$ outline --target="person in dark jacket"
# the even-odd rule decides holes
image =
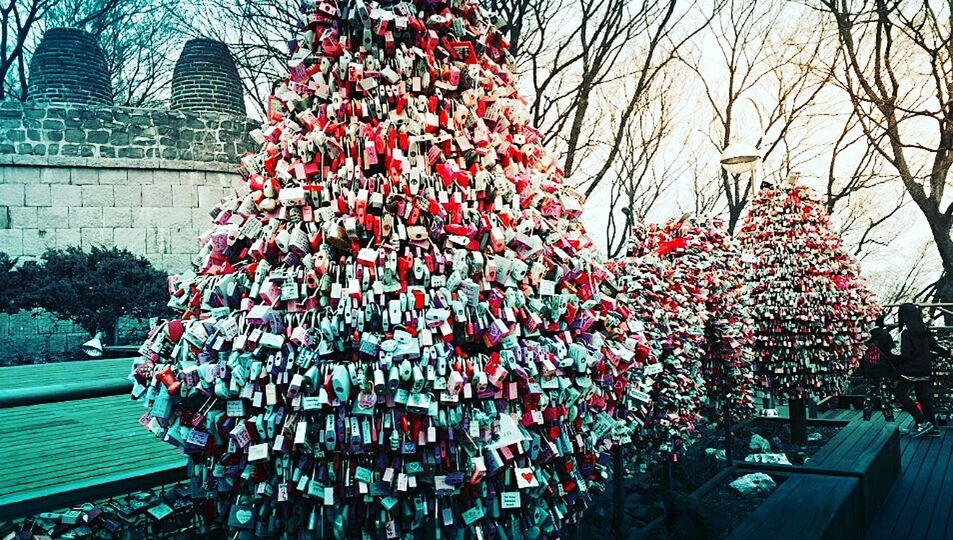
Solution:
[[[892,404],[893,398],[891,390],[892,381],[897,377],[896,371],[897,357],[893,354],[894,340],[890,333],[890,328],[885,323],[885,315],[881,314],[875,321],[875,326],[871,329],[866,351],[861,361],[862,371],[865,381],[866,393],[863,405],[863,417],[865,421],[871,419],[875,403],[879,405],[887,422],[894,422],[894,413]]]
[[[932,370],[932,352],[950,357],[950,352],[939,345],[922,318],[919,308],[912,304],[906,303],[899,307],[899,316],[901,351],[898,366],[900,377],[894,392],[904,408],[914,417],[915,425],[911,433],[916,437],[933,432],[935,423],[931,378]],[[909,391],[913,389],[923,411],[921,411],[909,397]]]

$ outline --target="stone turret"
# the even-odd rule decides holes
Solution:
[[[94,36],[82,30],[70,28],[53,28],[46,32],[29,63],[28,95],[31,100],[43,102],[61,102],[90,105],[111,105],[113,97],[109,70],[104,55]]]
[[[215,112],[246,116],[241,81],[233,59],[226,45],[218,41],[202,38],[189,40],[186,44],[175,66],[172,83],[170,108],[174,110],[201,112]]]

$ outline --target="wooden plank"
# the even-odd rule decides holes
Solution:
[[[804,479],[803,475],[792,475],[767,499],[760,505],[741,523],[729,534],[729,540],[749,540],[776,537],[781,523],[771,519],[777,505],[781,505],[800,484]]]
[[[159,440],[140,426],[137,420],[143,409],[140,404],[132,401],[126,396],[112,396],[68,403],[48,404],[0,410],[0,440],[6,441],[0,448],[0,495],[0,507],[6,501],[18,508],[31,508],[37,504],[29,499],[65,500],[64,485],[101,486],[125,477],[142,479],[144,470],[156,471],[160,476],[167,471],[182,467],[188,460],[175,447]]]
[[[942,495],[938,498],[937,506],[931,519],[929,528],[925,537],[930,538],[948,538],[953,535],[953,527],[950,523],[953,519],[953,498],[948,494],[953,493],[953,456],[948,464],[945,471],[937,471],[936,474],[941,474],[944,479],[940,491]],[[942,430],[945,432],[943,437],[944,445],[942,452],[953,455],[953,433],[949,430]]]
[[[737,527],[730,533],[729,540],[761,540],[768,538],[775,540],[793,540],[829,538],[863,538],[864,525],[859,501],[858,480],[854,478],[816,475],[793,474],[774,493]],[[852,531],[852,536],[845,536],[843,531]],[[796,518],[792,518],[792,512],[796,512]]]
[[[907,441],[911,450],[908,460],[904,464],[901,476],[897,479],[891,492],[888,496],[877,519],[871,527],[874,539],[889,539],[894,538],[894,531],[898,525],[898,518],[906,505],[911,494],[916,485],[917,480],[923,468],[923,458],[926,454],[929,444],[923,444],[922,438]]]
[[[920,437],[919,445],[926,447],[919,465],[918,474],[910,485],[910,491],[902,508],[898,511],[893,531],[895,535],[907,535],[910,527],[918,515],[924,494],[924,488],[932,475],[937,456],[942,445],[942,441],[927,437]]]
[[[889,438],[889,433],[879,425],[868,425],[861,431],[855,432],[852,445],[847,449],[846,445],[841,453],[825,461],[824,465],[839,470],[846,470],[861,472],[869,466],[870,462],[880,449],[885,439]]]
[[[128,374],[134,358],[121,358],[120,359],[76,361],[8,367],[0,368],[0,390],[49,385],[72,381],[77,378],[110,377],[114,376],[120,378],[124,377]]]
[[[130,473],[113,474],[91,480],[63,483],[52,489],[43,490],[16,497],[0,497],[0,521],[12,519],[42,512],[54,510],[94,500],[107,498],[122,494],[179,481],[186,478],[186,468],[161,465],[140,468]]]
[[[931,472],[922,488],[922,498],[918,511],[910,525],[906,530],[911,538],[932,538],[928,534],[932,518],[937,512],[940,506],[946,504],[950,498],[949,493],[944,493],[942,487],[945,482],[946,472],[950,465],[953,449],[946,442],[944,436],[931,442],[931,446],[937,446],[937,453],[936,460],[932,463]]]
[[[815,453],[811,460],[816,463],[823,462],[828,456],[837,453],[843,444],[851,444],[854,431],[858,428],[853,424],[849,424],[832,437],[830,441],[823,447]]]

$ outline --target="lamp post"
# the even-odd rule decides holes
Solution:
[[[754,145],[742,142],[732,142],[724,149],[719,163],[727,173],[737,176],[746,173],[752,173],[751,184],[753,190],[756,179],[754,175],[756,169],[762,160],[760,152]],[[729,468],[733,465],[733,447],[730,390],[728,386],[727,370],[723,367],[721,374],[724,400],[723,409],[725,436],[726,463]]]
[[[750,172],[753,173],[762,160],[759,150],[754,146],[750,144],[742,142],[732,142],[724,150],[721,157],[720,162],[723,168],[729,173],[733,175],[739,175]],[[752,178],[752,185],[754,185],[754,178]]]

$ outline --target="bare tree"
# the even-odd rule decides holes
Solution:
[[[227,44],[233,56],[245,90],[245,94],[253,103],[252,113],[264,117],[268,99],[274,84],[287,76],[288,41],[297,35],[300,15],[298,3],[282,0],[197,0],[190,10],[186,11],[180,21],[182,32],[190,36],[214,38]]]
[[[942,266],[943,272],[933,291],[936,298],[945,301],[953,300],[953,205],[944,199],[950,168],[953,163],[953,36],[950,24],[950,3],[925,0],[914,5],[882,0],[865,1],[821,0],[822,9],[835,21],[843,56],[843,76],[848,82],[844,85],[868,142],[896,172],[906,192],[920,210],[929,225]]]
[[[840,234],[852,247],[853,255],[861,260],[873,253],[887,247],[904,231],[895,223],[907,201],[904,190],[897,190],[893,176],[884,171],[886,164],[880,155],[868,142],[855,111],[851,111],[844,116],[841,131],[832,145],[824,145],[830,152],[819,157],[829,159],[824,192],[826,208],[829,214],[837,214],[841,219]]]
[[[608,184],[609,198],[609,213],[606,229],[606,252],[609,258],[617,257],[624,252],[628,242],[628,234],[633,224],[645,221],[649,212],[680,176],[685,162],[665,154],[671,151],[671,142],[675,119],[672,110],[674,101],[680,97],[676,87],[676,78],[670,75],[662,78],[662,84],[657,85],[640,103],[639,111],[627,125],[621,142],[622,147],[613,163]]]
[[[500,12],[507,25],[516,65],[524,83],[530,86],[530,108],[534,122],[546,135],[545,143],[559,153],[564,172],[590,195],[613,173],[614,163],[630,134],[629,123],[638,115],[646,95],[675,59],[675,52],[701,31],[724,0],[718,0],[710,11],[704,11],[694,2],[685,3],[674,0],[492,0],[489,6]]]
[[[22,100],[27,99],[27,81],[26,70],[28,49],[34,27],[59,0],[1,0],[0,5],[0,101],[9,97]]]
[[[815,106],[818,97],[831,78],[831,72],[818,72],[814,63],[825,50],[824,29],[819,25],[801,26],[786,35],[779,33],[777,20],[791,16],[787,4],[776,2],[749,2],[741,0],[730,0],[712,23],[710,38],[715,42],[721,75],[713,78],[711,70],[703,70],[695,59],[682,57],[684,64],[694,71],[703,89],[704,100],[711,109],[712,125],[707,139],[716,155],[738,137],[737,114],[742,111],[746,100],[769,105],[765,110],[765,118],[758,119],[762,133],[754,132],[757,140],[747,140],[761,150],[766,176],[782,179],[795,170],[797,163],[810,158],[801,127],[815,118]],[[728,213],[727,227],[733,232],[748,201],[754,180],[753,176],[732,175],[719,169],[721,194]],[[746,135],[750,139],[754,122],[748,118]]]
[[[113,100],[115,104],[136,107],[155,104],[167,96],[176,54],[183,41],[177,31],[177,13],[180,7],[180,0],[59,0],[42,20],[42,28],[62,27],[80,28],[96,36],[103,51],[113,84]]]

